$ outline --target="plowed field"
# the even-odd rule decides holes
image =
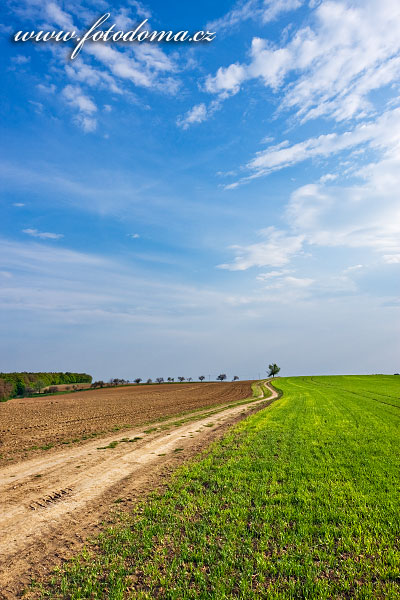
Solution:
[[[251,396],[251,382],[216,383],[170,384],[131,386],[93,390],[68,394],[11,400],[5,403],[0,403],[0,464],[19,461],[64,444],[77,443],[108,432],[144,424],[177,414],[202,408],[237,401]]]

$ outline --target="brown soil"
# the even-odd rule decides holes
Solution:
[[[212,383],[143,385],[100,389],[61,395],[55,395],[11,400],[5,403],[0,403],[0,465],[21,461],[46,451],[50,454],[63,444],[81,442],[88,438],[103,435],[118,428],[130,428],[180,413],[243,399],[251,396],[251,382],[229,382]]]
[[[56,387],[58,392],[72,390],[73,386],[74,387],[80,390],[85,389],[89,389],[91,386],[91,384],[86,382],[87,383],[79,383],[61,384],[50,386],[43,388],[43,391],[47,391],[50,387]]]
[[[0,539],[0,598],[9,600],[21,597],[32,578],[44,580],[53,567],[82,547],[85,539],[98,531],[102,519],[111,519],[110,506],[126,509],[139,498],[143,498],[151,490],[161,486],[167,481],[169,475],[180,463],[209,446],[210,442],[221,437],[227,428],[247,415],[270,404],[277,395],[274,391],[272,397],[235,406],[216,409],[211,416],[208,411],[188,416],[183,424],[177,425],[175,420],[162,421],[157,430],[146,434],[142,427],[87,442],[83,445],[59,449],[51,454],[44,452],[39,456],[0,468],[0,529],[3,533]],[[37,593],[29,590],[24,597],[35,598]]]

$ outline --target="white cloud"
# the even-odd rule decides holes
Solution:
[[[82,93],[81,89],[77,86],[68,85],[64,88],[63,93],[64,96],[70,104],[78,108],[82,112],[90,114],[97,111],[97,108],[93,101],[87,96]]]
[[[303,185],[293,192],[285,209],[286,230],[267,229],[264,233],[267,238],[265,242],[233,247],[235,258],[231,263],[221,266],[231,270],[243,270],[253,267],[268,265],[273,266],[285,266],[307,246],[307,251],[317,248],[334,248],[361,249],[368,250],[376,255],[387,264],[398,264],[400,255],[400,209],[399,200],[400,178],[400,145],[395,143],[400,125],[391,129],[388,122],[386,127],[373,129],[380,134],[373,135],[373,142],[378,146],[389,141],[392,145],[387,148],[379,161],[366,165],[358,171],[359,182],[352,185],[334,185],[330,183],[323,183]],[[266,273],[259,276],[260,281],[265,281],[275,275]],[[348,268],[347,273],[358,270],[362,265],[357,265]]]
[[[243,2],[243,0],[236,3],[233,9],[220,18],[211,21],[206,24],[206,29],[210,31],[215,31],[219,34],[225,30],[229,30],[238,24],[242,23],[247,20],[253,19],[256,12],[260,4],[258,0],[250,0]]]
[[[48,232],[40,232],[36,229],[24,229],[23,232],[24,233],[33,237],[39,238],[42,239],[51,239],[53,240],[60,239],[65,236],[62,235],[64,234],[60,234]]]
[[[352,129],[343,133],[337,133],[323,134],[315,138],[310,138],[301,142],[291,145],[287,140],[277,145],[272,145],[261,151],[245,166],[252,174],[233,184],[226,186],[228,190],[240,183],[296,164],[308,159],[321,158],[326,158],[344,151],[358,149],[363,146],[382,151],[397,147],[400,128],[400,109],[398,108],[384,113],[375,120],[361,123]],[[320,179],[321,183],[334,180],[338,175],[327,174]]]
[[[236,3],[233,9],[220,18],[207,23],[206,28],[211,31],[215,31],[219,34],[232,29],[236,26],[248,20],[261,21],[265,23],[275,20],[283,13],[297,9],[303,4],[304,0],[249,0],[245,1],[240,1]]]
[[[54,2],[47,2],[45,6],[45,10],[46,14],[51,20],[51,21],[57,25],[65,31],[74,31],[75,29],[71,16],[64,11]]]
[[[141,236],[137,233],[131,233],[133,234],[128,234],[128,238],[129,237],[132,239],[139,239],[140,237]]]
[[[264,241],[246,246],[234,246],[230,247],[235,251],[236,256],[233,262],[219,265],[218,268],[234,271],[239,271],[246,270],[252,267],[262,267],[266,266],[279,267],[283,266],[289,263],[292,257],[300,252],[302,248],[304,237],[303,235],[291,235],[281,231],[277,230],[273,227],[270,227],[259,233],[266,238]]]
[[[13,275],[13,284],[0,287],[0,305],[2,309],[24,311],[30,315],[43,313],[47,320],[62,314],[63,323],[78,322],[87,325],[88,321],[96,323],[137,323],[141,327],[151,324],[163,324],[173,329],[176,318],[193,318],[194,313],[203,315],[205,310],[215,314],[217,308],[224,315],[228,306],[240,306],[244,299],[210,289],[180,284],[175,281],[162,282],[159,277],[149,278],[147,271],[141,276],[135,263],[109,259],[99,255],[89,254],[36,242],[22,243],[0,239],[1,268]]]
[[[133,26],[135,23],[131,16],[131,12],[129,8],[123,7],[125,8],[120,8],[118,12],[113,16],[113,22],[116,25],[115,30],[127,31],[133,28]]]
[[[39,91],[46,94],[54,94],[56,90],[56,88],[55,84],[49,84],[47,85],[43,84],[39,84],[36,86]]]
[[[207,109],[205,103],[200,104],[196,105],[191,109],[182,117],[177,119],[177,125],[183,128],[183,129],[187,129],[190,125],[203,122],[207,117]]]
[[[211,102],[207,105],[203,103],[198,104],[194,106],[183,116],[177,118],[176,124],[184,129],[188,129],[191,125],[203,122],[211,116],[221,108],[221,103],[220,98]],[[222,175],[226,176],[233,173],[232,172],[223,174],[220,172],[216,175]]]
[[[84,132],[92,132],[96,130],[97,124],[97,120],[92,115],[97,111],[97,107],[91,99],[83,93],[80,87],[78,86],[67,85],[63,91],[63,95],[70,106],[75,108],[79,111],[75,118],[78,125],[82,128]]]
[[[30,56],[26,56],[21,54],[18,55],[11,58],[11,59],[13,63],[21,65],[24,64],[29,63],[31,59]]]
[[[303,278],[291,276],[286,276],[284,277],[280,277],[275,280],[267,285],[264,286],[263,289],[268,290],[272,290],[276,291],[280,290],[284,291],[285,295],[293,297],[293,293],[300,292],[300,296],[304,296],[303,292],[315,283],[314,279],[301,277]]]
[[[112,92],[118,94],[122,94],[123,90],[118,85],[115,79],[108,73],[85,63],[81,56],[80,60],[66,65],[65,70],[69,78],[75,82],[78,82],[87,85],[91,87],[95,87],[100,89],[107,88]]]
[[[36,114],[42,114],[43,112],[44,106],[41,102],[37,102],[32,100],[27,101],[32,105]]]
[[[135,8],[137,15],[145,19],[148,19],[152,17],[150,10],[137,0],[129,0],[129,4]]]
[[[173,61],[159,48],[148,45],[145,48],[143,45],[124,51],[120,51],[109,46],[93,43],[85,45],[85,50],[93,56],[110,70],[113,75],[121,79],[127,79],[137,86],[147,88],[151,87],[167,93],[176,94],[180,83],[172,77],[162,77],[160,73],[168,73],[175,72],[177,68]]]
[[[336,174],[328,173],[320,177],[320,183],[325,183],[330,181],[334,181],[339,176]]]
[[[350,187],[338,186],[332,188],[315,185],[309,185],[299,188],[292,196],[286,210],[287,218],[293,232],[303,235],[308,244],[327,247],[368,248],[386,257],[386,263],[400,252],[400,208],[398,202],[398,186],[388,186],[382,191],[382,175],[386,181],[389,174],[394,175],[393,164],[384,166],[386,161],[382,161],[368,181],[363,184]],[[396,166],[400,174],[400,156]]]
[[[361,264],[357,264],[357,265],[350,266],[345,269],[344,272],[345,273],[356,271],[357,271],[364,268],[365,267]]]
[[[400,4],[393,0],[356,0],[350,4],[343,1],[325,0],[316,7],[312,24],[298,30],[286,45],[275,45],[264,39],[254,38],[251,46],[249,63],[240,64],[236,62],[226,67],[220,67],[215,76],[208,76],[206,80],[206,91],[224,96],[238,92],[242,84],[247,80],[258,79],[265,85],[276,91],[283,88],[283,100],[280,107],[295,109],[303,120],[320,116],[329,116],[339,121],[368,114],[373,110],[368,97],[371,91],[398,81],[400,73]],[[270,16],[283,3],[277,2],[270,6]],[[296,75],[297,79],[287,84],[288,74]]]
[[[400,264],[400,253],[398,254],[384,255],[383,257],[384,261],[388,264]]]
[[[291,272],[288,270],[281,270],[279,271],[272,271],[265,273],[261,273],[257,275],[256,279],[260,281],[267,281],[274,278],[279,278]]]
[[[304,0],[264,0],[264,7],[262,17],[263,22],[265,23],[276,19],[280,14],[298,9],[304,4]]]
[[[239,91],[241,83],[247,78],[247,74],[246,70],[242,65],[235,63],[226,68],[219,68],[215,77],[209,76],[206,80],[205,86],[207,91],[211,93],[224,93],[225,97],[227,93],[234,95]]]
[[[16,207],[24,207],[25,205],[25,203],[21,203],[17,202],[19,203],[13,203],[13,206]]]

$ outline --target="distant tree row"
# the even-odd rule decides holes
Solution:
[[[139,377],[133,380],[137,384],[143,383],[150,384],[154,382],[151,378],[147,379],[145,383],[142,378]],[[190,377],[186,378],[182,376],[177,377],[177,379],[181,384],[183,381],[192,382],[194,378]],[[220,381],[223,381],[227,379],[227,374],[219,374],[216,379]],[[165,381],[163,377],[157,377],[154,381],[158,384],[164,383]],[[175,378],[171,377],[167,377],[167,383],[171,383],[175,382]],[[203,375],[198,376],[199,381],[203,382],[207,378]],[[236,374],[233,378],[233,382],[239,380],[239,378]]]
[[[44,388],[49,386],[53,386],[65,384],[88,383],[92,383],[92,378],[89,374],[83,373],[59,372],[43,372],[39,373],[27,372],[16,372],[12,373],[0,373],[0,402],[13,397],[28,395],[35,392],[41,393]]]

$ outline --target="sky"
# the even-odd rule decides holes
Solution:
[[[0,371],[86,371],[95,378],[216,377],[220,372],[243,379],[262,377],[271,361],[281,366],[281,375],[400,372],[399,324],[400,204],[400,3],[396,0],[307,0],[179,1],[5,0],[0,20],[2,85],[1,110],[0,273]],[[149,43],[87,42],[75,60],[70,60],[72,44],[11,41],[16,31],[58,30],[85,32],[106,11],[117,30],[129,31],[146,18],[149,30],[215,31],[214,41],[198,43]]]

